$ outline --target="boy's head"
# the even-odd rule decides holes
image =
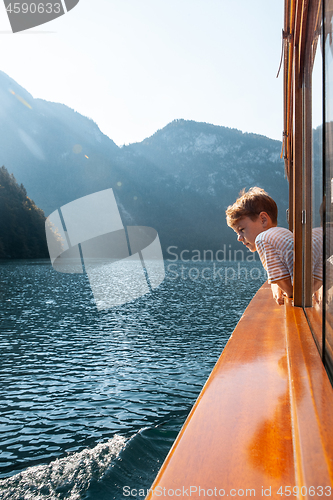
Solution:
[[[253,187],[247,192],[242,190],[239,197],[233,205],[229,206],[226,213],[227,224],[238,234],[238,240],[242,242],[252,252],[256,251],[255,242],[255,238],[259,233],[277,225],[277,218],[278,210],[275,201],[262,189],[258,187]]]

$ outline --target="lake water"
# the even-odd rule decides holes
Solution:
[[[0,471],[0,498],[13,500],[78,499],[100,500],[124,499],[123,488],[148,489],[233,330],[249,302],[265,278],[260,262],[165,262],[166,278],[156,290],[130,303],[102,312],[98,311],[86,276],[55,272],[48,261],[5,261],[0,264],[0,285],[1,317],[0,338],[1,360],[0,436],[1,440]]]

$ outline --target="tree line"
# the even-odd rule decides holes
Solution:
[[[3,165],[0,169],[0,259],[17,259],[44,258],[48,257],[48,252],[45,233],[45,216],[43,211],[37,207],[33,201],[27,196],[27,192],[23,185],[18,184],[13,174],[9,174],[8,170]]]

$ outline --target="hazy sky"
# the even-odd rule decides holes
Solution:
[[[231,127],[281,140],[282,136],[282,74],[276,79],[281,53],[281,33],[283,25],[283,0],[80,0],[79,4],[64,16],[39,27],[12,35],[3,2],[0,6],[0,39],[2,43],[0,68],[36,97],[65,104],[95,121],[103,132],[120,145],[141,141],[173,120],[181,118]]]

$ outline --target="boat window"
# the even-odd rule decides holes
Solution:
[[[324,355],[324,362],[329,373],[333,376],[333,38],[332,22],[333,10],[333,0],[328,0],[325,5],[325,22],[324,26],[325,32],[325,122],[325,147],[324,151],[325,157],[325,181],[326,213],[324,214],[325,226],[325,251],[324,255],[325,283],[325,321],[324,340],[325,344]]]
[[[323,278],[323,195],[323,103],[322,92],[323,84],[322,29],[317,7],[310,10],[308,22],[307,43],[304,62],[304,111],[303,116],[304,146],[303,157],[304,197],[303,204],[307,214],[311,214],[306,221],[303,239],[303,245],[305,249],[303,273],[304,293],[304,303],[307,316],[319,351],[322,356],[322,330]],[[311,248],[311,252],[307,253],[307,248]]]
[[[323,131],[322,108],[322,53],[320,45],[321,39],[318,33],[313,44],[313,50],[315,50],[315,56],[312,75],[312,274],[313,278],[312,283],[312,303],[314,310],[314,320],[316,323],[314,330],[317,336],[318,343],[320,347],[320,352],[322,349],[322,298],[323,294],[322,281],[322,262],[323,240],[323,226],[322,222],[323,208],[323,164],[322,141]]]
[[[304,175],[304,191],[303,206],[311,215],[305,225],[303,240],[306,249],[306,237],[311,243],[311,255],[307,255],[305,249],[303,272],[304,294],[304,306],[314,338],[328,373],[333,381],[333,31],[332,26],[333,0],[329,0],[325,3],[324,22],[320,10],[320,2],[314,2],[309,10],[307,33],[307,42],[304,61],[304,111],[303,115],[304,151],[303,171]],[[307,185],[309,177],[312,181]]]

